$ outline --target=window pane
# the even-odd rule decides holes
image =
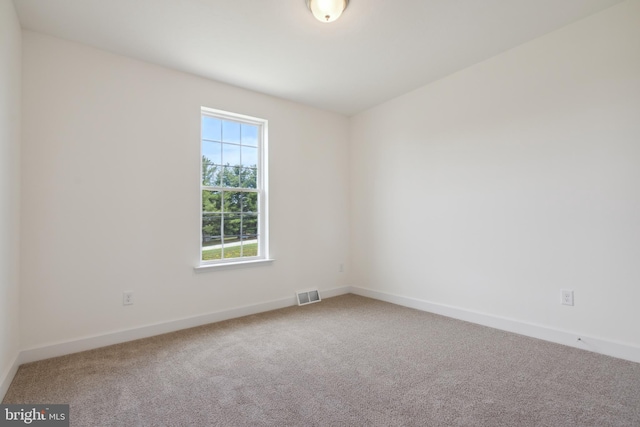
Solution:
[[[221,212],[221,193],[216,191],[202,190],[202,209],[203,213],[217,213]]]
[[[240,179],[241,167],[237,166],[224,166],[222,172],[222,186],[227,187],[241,187],[240,183]]]
[[[242,173],[241,177],[241,183],[240,188],[257,188],[257,169],[253,168],[243,168],[241,172]]]
[[[238,258],[242,256],[241,253],[242,247],[239,245],[236,246],[228,247],[225,246],[224,251],[223,257],[226,259],[231,258]]]
[[[202,139],[209,139],[217,141],[221,141],[222,120],[215,118],[207,116],[202,116]]]
[[[240,152],[241,146],[229,144],[222,144],[222,159],[221,164],[232,166],[240,165],[241,161],[240,160]]]
[[[257,155],[257,147],[251,147],[241,146],[241,156],[242,166],[247,167],[256,167],[258,162]]]
[[[238,213],[242,211],[242,206],[245,198],[245,194],[241,192],[224,192],[224,213]]]
[[[208,247],[218,245],[221,243],[221,228],[222,214],[203,214],[202,223],[202,247],[209,249]]]
[[[203,249],[202,254],[202,261],[205,261],[218,260],[222,258],[222,249],[223,248],[220,247],[213,249]]]
[[[243,250],[240,233],[242,228],[242,218],[241,214],[232,213],[230,214],[224,214],[224,245],[223,258],[237,258],[242,256],[242,252]],[[239,194],[237,193],[228,193],[231,194]]]
[[[222,141],[227,142],[240,143],[240,127],[241,129],[240,123],[228,121],[223,121],[222,126]]]
[[[202,249],[202,261],[221,259],[222,255],[222,250],[221,246],[222,240],[221,232],[222,218],[222,214],[203,214]]]
[[[258,193],[244,193],[244,197],[242,209],[243,213],[253,213],[257,214],[259,209],[258,208]]]
[[[236,214],[234,213],[230,214],[224,213],[224,226],[223,224],[224,231],[224,243],[226,247],[230,244],[239,242],[240,238],[241,226],[241,222],[242,220],[240,214]]]
[[[254,125],[242,124],[241,129],[241,141],[243,145],[257,146],[258,138],[258,127]]]
[[[253,240],[257,238],[258,232],[258,219],[257,215],[250,215],[244,214],[242,220],[242,233],[243,239],[248,240]]]
[[[222,144],[218,142],[213,142],[202,140],[202,155],[212,162],[213,164],[220,165],[222,164]]]
[[[258,246],[257,241],[253,240],[248,242],[243,242],[242,247],[242,256],[245,257],[257,256],[258,254]]]
[[[202,169],[202,184],[205,186],[216,186],[220,185],[221,171],[221,166],[214,165],[210,160],[203,156]]]

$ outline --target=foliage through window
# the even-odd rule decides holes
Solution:
[[[266,215],[265,167],[266,121],[259,119],[203,108],[201,116],[201,147],[202,159],[201,264],[212,264],[264,259],[267,257],[266,226],[265,219]]]

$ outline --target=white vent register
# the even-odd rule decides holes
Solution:
[[[311,290],[309,291],[297,292],[296,294],[299,307],[300,306],[322,301],[321,300],[318,290]]]

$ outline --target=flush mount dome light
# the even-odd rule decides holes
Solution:
[[[350,0],[306,0],[309,8],[315,17],[320,21],[324,23],[332,22],[338,19],[346,8]]]

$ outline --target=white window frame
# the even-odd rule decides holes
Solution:
[[[199,253],[199,262],[196,269],[257,263],[258,262],[272,261],[269,256],[268,203],[268,120],[206,107],[201,107],[200,124],[200,154],[199,158],[200,168],[199,180],[200,184],[199,223],[200,248]],[[215,260],[202,260],[202,224],[203,220],[202,197],[203,190],[217,191],[254,192],[258,193],[258,251],[257,256],[230,258]],[[202,122],[204,115],[222,120],[258,126],[257,156],[258,156],[256,189],[246,189],[234,187],[204,186],[202,177],[203,173],[202,167],[203,145]]]

